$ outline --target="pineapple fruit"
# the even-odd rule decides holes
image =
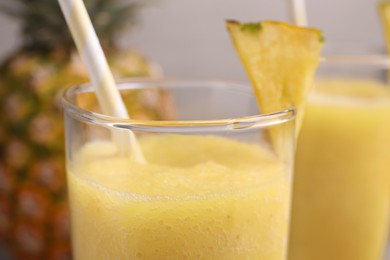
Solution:
[[[314,75],[320,59],[320,53],[323,43],[322,32],[316,29],[298,27],[281,22],[269,21],[265,21],[254,23],[242,23],[235,21],[227,21],[227,28],[239,57],[252,84],[258,101],[259,107],[263,113],[271,113],[290,108],[294,106],[296,110],[296,135],[298,135],[303,117],[303,112],[309,91],[312,86]]]
[[[8,57],[0,67],[0,259],[4,254],[4,250],[15,259],[71,259],[69,236],[68,208],[66,198],[64,151],[64,130],[62,112],[59,102],[59,93],[62,88],[88,81],[88,76],[78,56],[57,2],[53,0],[13,0],[0,4],[0,9],[3,13],[13,16],[21,21],[22,29],[23,43],[19,50]],[[124,50],[117,47],[114,40],[122,30],[133,23],[141,1],[125,2],[121,0],[84,0],[106,53],[115,77],[140,77],[153,76],[156,72],[153,65],[140,54],[133,50]],[[152,90],[144,96],[134,94],[126,98],[129,111],[133,118],[152,119],[170,118],[169,94],[158,90]],[[82,103],[87,107],[88,99]]]
[[[379,13],[382,23],[386,42],[387,52],[390,53],[390,1],[386,0],[388,1],[380,1],[379,6],[378,4]]]

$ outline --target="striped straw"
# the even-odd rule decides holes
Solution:
[[[306,5],[305,0],[291,0],[292,2],[292,4],[294,19],[295,24],[299,26],[307,26],[308,24],[308,20],[307,16]]]
[[[129,118],[128,113],[120,94],[116,87],[115,81],[111,72],[106,58],[84,4],[82,0],[58,0],[80,55],[86,67],[91,79],[93,86],[97,86],[96,90],[96,94],[103,113],[120,118]],[[113,138],[121,151],[130,151],[134,160],[140,163],[145,163],[145,159],[133,131],[117,131],[113,134]]]

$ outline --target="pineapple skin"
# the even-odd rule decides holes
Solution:
[[[0,248],[6,249],[13,259],[71,259],[71,248],[69,238],[69,216],[66,189],[63,112],[59,100],[60,89],[89,81],[87,73],[78,56],[74,53],[58,50],[43,54],[22,50],[10,56],[0,67]],[[168,93],[158,90],[153,90],[153,101],[147,99],[151,95],[126,97],[127,100],[135,100],[126,105],[133,118],[143,119],[162,119],[172,118]],[[122,51],[116,50],[109,52],[107,56],[115,77],[121,78],[153,76],[155,73],[146,59],[135,51]],[[89,102],[85,99],[86,108]]]

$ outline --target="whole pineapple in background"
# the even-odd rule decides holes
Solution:
[[[65,259],[70,258],[68,211],[66,199],[63,128],[62,110],[58,98],[59,91],[64,87],[88,81],[86,72],[78,56],[58,4],[56,0],[0,0],[0,11],[21,20],[23,45],[17,51],[8,57],[0,67],[0,259],[5,250],[16,259]],[[149,76],[154,73],[153,67],[145,58],[135,51],[118,49],[114,40],[123,29],[134,23],[141,1],[103,0],[84,0],[106,53],[115,77]],[[133,118],[160,118],[169,117],[169,95],[159,90],[152,90],[146,96],[132,96],[133,101],[127,106]]]

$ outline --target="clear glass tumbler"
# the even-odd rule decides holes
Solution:
[[[130,120],[115,118],[85,109],[85,104],[94,108],[92,100],[82,101],[83,97],[93,92],[93,87],[88,85],[71,88],[64,93],[63,101],[66,114],[67,164],[71,217],[71,228],[74,259],[254,259],[281,260],[286,258],[287,254],[294,144],[294,110],[290,108],[270,114],[260,115],[251,88],[241,84],[213,81],[141,80],[119,83],[118,87],[126,100],[126,93],[133,92],[139,95],[149,95],[151,89],[163,89],[169,93],[171,100],[167,104],[176,116],[169,121],[150,121],[134,118]],[[119,134],[134,134],[147,163],[141,163],[121,148],[122,144],[111,140]]]
[[[326,61],[320,64],[315,85],[306,109],[301,132],[298,140],[294,176],[290,247],[289,259],[294,260],[313,259],[320,260],[339,259],[364,260],[383,259],[386,249],[389,224],[390,200],[390,91],[388,84],[388,71],[390,60],[384,56],[339,56],[335,55],[326,57]]]

